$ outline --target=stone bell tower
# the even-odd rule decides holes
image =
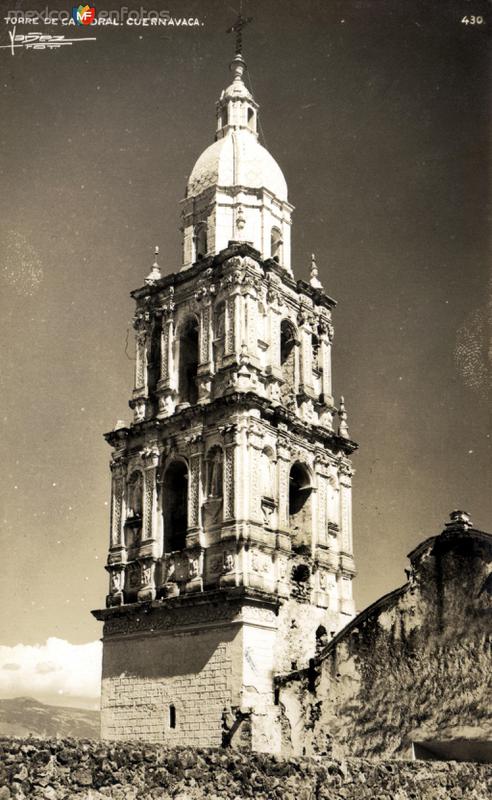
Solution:
[[[135,385],[130,403],[135,416],[129,428],[120,423],[105,437],[112,448],[111,534],[107,568],[110,584],[105,609],[92,612],[103,623],[102,736],[111,739],[139,738],[178,745],[215,746],[228,742],[272,753],[280,749],[279,717],[273,679],[275,673],[307,666],[317,650],[354,615],[351,582],[355,573],[352,552],[350,455],[357,446],[349,438],[344,405],[334,408],[331,373],[332,311],[336,303],[323,292],[313,257],[310,282],[294,279],[290,259],[291,206],[287,199],[287,184],[277,163],[257,139],[258,106],[244,83],[245,64],[239,46],[231,66],[234,80],[218,99],[215,140],[198,159],[190,175],[182,208],[183,254],[181,269],[163,277],[156,259],[142,287],[134,291],[136,343]]]

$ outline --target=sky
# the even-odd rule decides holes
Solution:
[[[360,448],[354,459],[354,542],[358,574],[354,590],[359,610],[403,581],[407,553],[423,539],[441,531],[451,509],[465,508],[478,528],[492,530],[491,455],[491,279],[487,261],[488,115],[486,29],[492,23],[486,2],[413,0],[245,0],[242,12],[255,18],[244,34],[244,53],[255,98],[260,104],[262,139],[285,174],[294,211],[292,246],[294,276],[306,280],[313,251],[326,292],[335,299],[334,392],[345,396],[350,432]],[[68,676],[83,644],[96,660],[101,627],[89,610],[103,606],[108,583],[104,566],[109,539],[110,451],[102,436],[119,419],[130,420],[129,400],[133,375],[130,291],[143,283],[158,243],[163,274],[180,266],[179,202],[196,158],[213,141],[215,102],[228,83],[234,41],[225,32],[234,20],[238,4],[208,0],[127,4],[128,8],[168,9],[173,16],[199,19],[199,26],[157,28],[129,26],[84,29],[17,25],[16,34],[33,30],[75,38],[97,37],[55,50],[0,49],[0,324],[3,445],[1,462],[0,511],[3,566],[0,588],[0,695],[27,694],[54,699],[56,692],[43,663]],[[70,9],[71,3],[1,0],[0,45],[10,45],[5,9]],[[484,17],[484,23],[464,23],[470,12]],[[83,692],[93,700],[95,681],[90,678]]]

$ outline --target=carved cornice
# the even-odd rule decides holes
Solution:
[[[141,458],[146,468],[152,468],[158,466],[159,458],[160,454],[157,445],[153,445],[144,447],[140,452]]]
[[[91,611],[93,616],[104,623],[104,636],[153,633],[160,631],[168,631],[199,627],[209,624],[229,624],[255,621],[274,624],[276,612],[282,601],[275,595],[246,587],[223,587],[225,588],[198,594],[189,594],[151,602],[141,602]]]
[[[132,435],[138,436],[158,430],[162,431],[158,438],[175,435],[181,430],[188,429],[204,422],[211,415],[226,409],[234,408],[241,411],[253,409],[259,410],[263,419],[273,428],[285,428],[292,435],[296,435],[311,444],[325,446],[334,452],[345,454],[339,457],[339,463],[343,465],[347,475],[352,468],[351,464],[343,459],[359,447],[354,441],[341,437],[322,426],[303,421],[294,413],[289,411],[282,406],[273,406],[269,400],[253,392],[235,392],[217,398],[206,404],[197,404],[178,411],[169,417],[144,420],[134,424],[131,429],[121,429],[104,434],[110,445]]]

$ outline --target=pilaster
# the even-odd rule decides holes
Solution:
[[[141,566],[140,581],[140,588],[137,595],[138,600],[155,600],[156,592],[154,576],[155,570],[155,561],[159,554],[159,543],[157,539],[157,469],[159,461],[159,449],[155,446],[145,447],[141,454],[144,467],[143,525],[142,530],[142,538],[139,549],[138,558]]]
[[[320,358],[322,370],[322,391],[324,405],[333,406],[332,385],[332,369],[331,350],[334,333],[334,329],[328,317],[325,316],[320,319],[319,327],[320,343]]]
[[[174,351],[173,345],[174,339],[174,312],[175,308],[174,297],[174,288],[170,286],[169,293],[161,306],[162,316],[161,353],[161,372],[160,379],[158,383],[159,409],[159,417],[164,417],[169,416],[173,413],[175,406],[177,386],[175,376]]]

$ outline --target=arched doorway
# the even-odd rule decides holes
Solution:
[[[188,469],[186,464],[179,459],[170,463],[165,472],[163,482],[162,499],[164,530],[164,552],[168,553],[183,549],[186,544],[186,536],[188,521]]]

